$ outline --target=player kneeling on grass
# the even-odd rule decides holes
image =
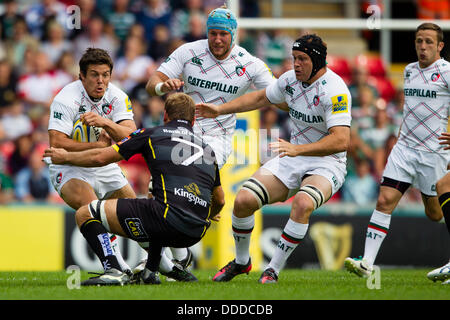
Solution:
[[[103,265],[104,274],[84,281],[81,285],[123,285],[131,282],[129,276],[121,271],[107,234],[109,232],[141,242],[149,241],[148,259],[144,270],[134,279],[137,283],[160,284],[158,269],[162,250],[166,247],[186,248],[201,240],[210,225],[210,221],[220,210],[221,206],[215,206],[216,202],[221,203],[220,178],[216,159],[210,147],[193,134],[192,126],[195,113],[195,102],[187,94],[177,93],[167,98],[165,105],[165,124],[151,129],[140,129],[113,146],[88,150],[80,152],[68,152],[63,149],[50,148],[45,151],[44,156],[50,157],[53,163],[83,166],[101,166],[128,158],[140,152],[146,160],[153,179],[153,199],[132,199],[96,200],[76,211],[76,220],[81,232]]]
[[[294,69],[286,72],[276,81],[265,89],[249,93],[219,106],[211,104],[197,104],[198,115],[211,118],[223,114],[248,111],[273,104],[288,112],[294,124],[290,142],[281,140],[270,145],[273,150],[280,153],[280,157],[273,158],[262,166],[242,187],[235,198],[232,220],[232,229],[235,242],[236,258],[224,267],[213,277],[213,281],[229,281],[237,275],[249,272],[252,266],[249,254],[250,237],[254,226],[254,212],[265,205],[286,200],[293,189],[298,191],[293,201],[290,217],[283,231],[272,259],[259,279],[260,283],[277,283],[279,273],[290,255],[305,236],[309,225],[309,218],[313,211],[327,201],[343,184],[346,173],[346,151],[350,142],[351,100],[350,93],[342,78],[326,67],[327,46],[318,35],[305,35],[294,42],[292,50]]]

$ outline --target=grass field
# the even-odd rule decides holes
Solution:
[[[198,277],[199,282],[193,283],[167,282],[162,276],[162,284],[143,286],[132,285],[121,287],[82,287],[78,289],[68,289],[67,284],[69,274],[62,272],[0,272],[0,300],[157,300],[450,300],[450,286],[444,285],[439,282],[434,283],[426,278],[426,273],[430,270],[409,269],[405,270],[395,269],[381,270],[380,289],[368,289],[365,279],[359,278],[342,270],[336,272],[317,270],[285,270],[280,274],[279,283],[270,285],[262,285],[258,283],[260,272],[252,272],[248,275],[242,275],[227,283],[216,283],[211,281],[214,271],[193,270],[194,274]],[[81,272],[81,281],[91,276],[85,272]]]

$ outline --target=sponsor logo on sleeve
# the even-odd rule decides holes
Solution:
[[[348,113],[349,110],[348,105],[348,98],[346,94],[341,94],[343,95],[338,95],[334,96],[331,98],[332,102],[332,114],[347,113]]]

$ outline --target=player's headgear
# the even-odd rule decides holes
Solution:
[[[296,40],[293,45],[292,50],[297,50],[301,51],[305,53],[310,57],[312,61],[313,67],[310,77],[308,80],[312,78],[320,69],[326,66],[326,62],[327,48],[326,46],[320,37],[314,34],[309,34],[303,36]]]
[[[208,16],[206,26],[207,24],[207,33],[211,29],[215,29],[224,30],[230,33],[232,38],[231,42],[230,47],[234,44],[237,27],[237,21],[235,16],[231,10],[224,8],[218,8],[213,10],[212,10]]]

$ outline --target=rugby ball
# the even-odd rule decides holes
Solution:
[[[83,124],[80,119],[75,122],[75,123],[73,127],[72,134],[72,139],[79,142],[94,142],[98,141],[98,139],[102,130],[102,128],[101,127],[89,126]]]

